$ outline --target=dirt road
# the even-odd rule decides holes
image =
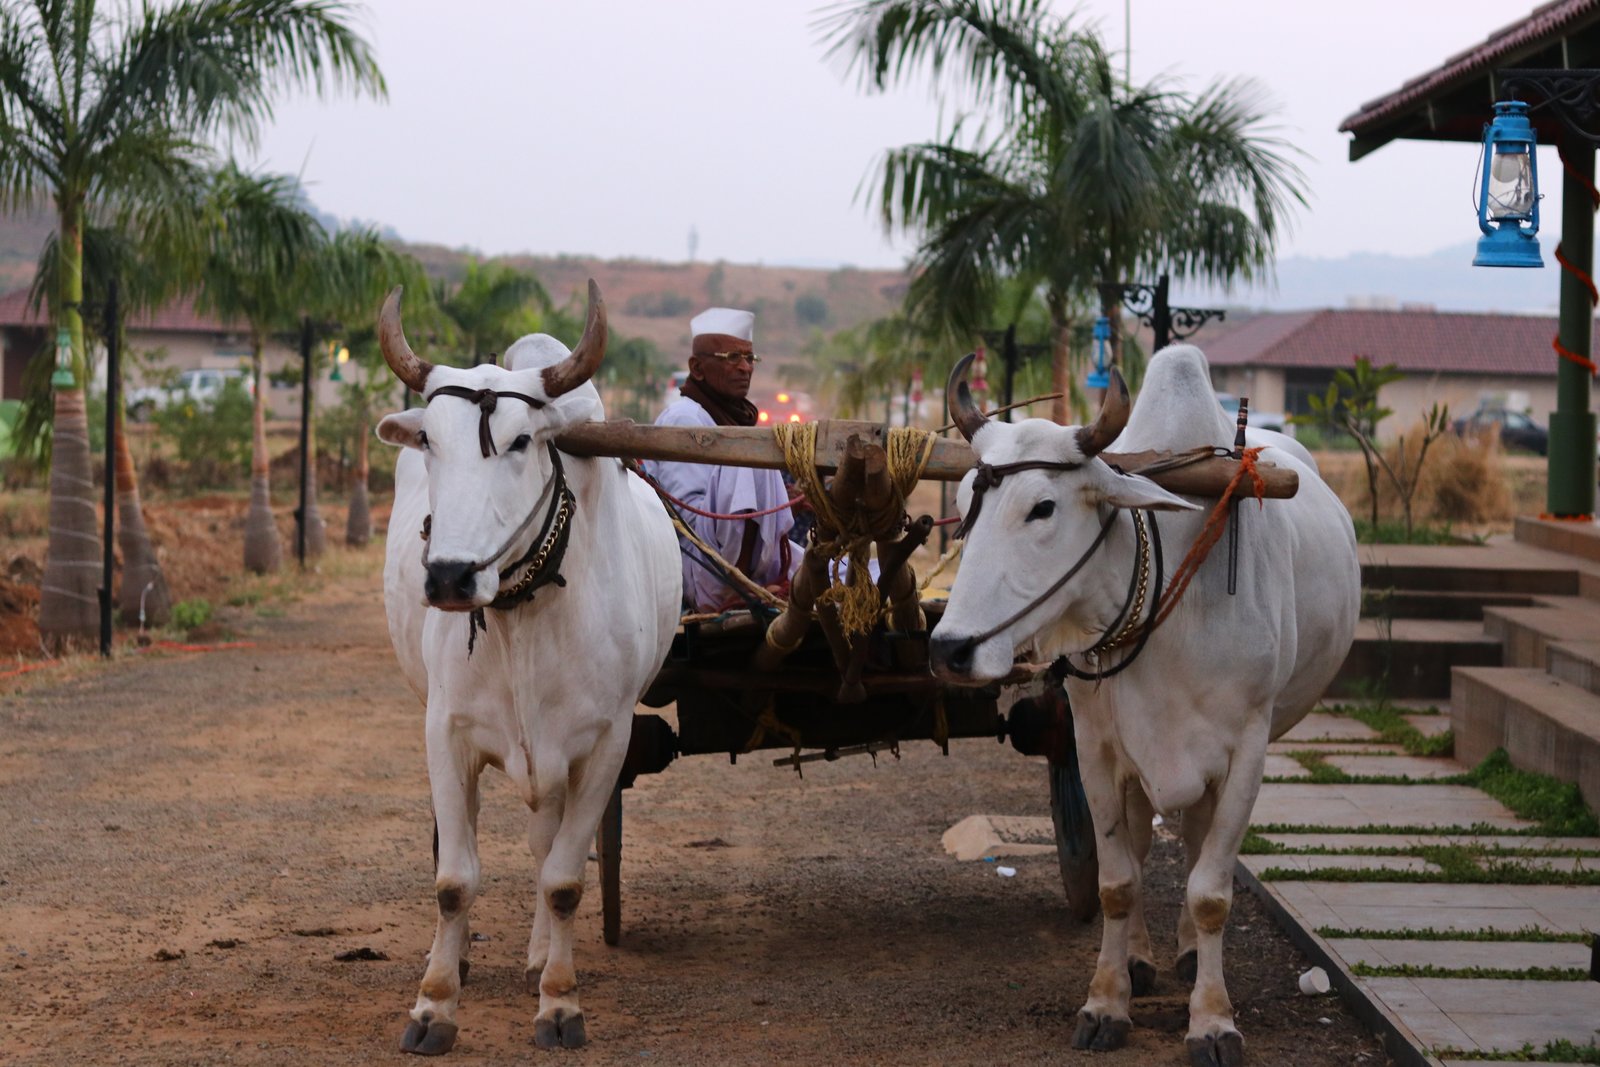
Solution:
[[[226,620],[252,647],[232,651],[129,654],[105,666],[80,662],[0,685],[0,1028],[0,1062],[11,1064],[356,1064],[403,1061],[396,1050],[433,928],[430,833],[419,707],[398,676],[382,623],[375,551],[335,555],[298,603],[233,610]],[[1186,989],[1165,969],[1155,996],[1136,1002],[1132,1046],[1114,1055],[1071,1052],[1070,1037],[1098,947],[1098,927],[1075,926],[1066,914],[1052,858],[1017,861],[1015,879],[943,854],[940,833],[969,813],[1046,814],[1043,766],[989,741],[955,742],[949,759],[927,742],[906,747],[903,759],[809,764],[803,781],[763,757],[686,759],[626,793],[623,945],[608,949],[600,939],[598,890],[583,900],[577,958],[591,1045],[579,1053],[539,1053],[532,1045],[534,1004],[521,979],[533,896],[521,814],[503,779],[490,774],[482,820],[485,888],[472,916],[476,942],[454,1063],[535,1063],[548,1056],[591,1064],[1183,1064]],[[1243,892],[1228,929],[1230,987],[1254,1065],[1384,1063],[1382,1053],[1335,999],[1298,997],[1294,977],[1306,966]],[[1179,878],[1176,851],[1165,841],[1153,861],[1151,928],[1169,968]],[[365,949],[384,958],[339,962],[337,955]]]

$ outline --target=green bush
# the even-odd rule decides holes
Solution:
[[[208,622],[213,614],[213,605],[206,599],[190,599],[173,604],[171,617],[173,628],[185,631],[190,631]]]
[[[240,380],[226,381],[222,392],[203,405],[189,398],[169,405],[155,412],[154,421],[159,433],[173,444],[178,460],[188,466],[190,481],[199,486],[216,487],[234,484],[248,471],[252,433],[252,401]]]

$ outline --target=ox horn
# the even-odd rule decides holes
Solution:
[[[395,286],[383,302],[378,321],[378,337],[384,358],[395,375],[414,392],[422,394],[433,365],[417,357],[407,342],[402,327],[399,307],[403,286]]]
[[[969,443],[976,434],[989,420],[974,404],[966,379],[967,371],[975,359],[975,353],[970,353],[960,359],[953,368],[947,382],[947,407],[953,422]]]
[[[1119,370],[1113,366],[1110,370],[1110,381],[1100,411],[1093,424],[1078,428],[1077,443],[1086,458],[1095,456],[1107,447],[1121,434],[1127,423],[1131,409],[1128,388]]]
[[[588,302],[587,317],[583,335],[569,357],[558,364],[545,368],[543,372],[543,383],[547,397],[553,399],[578,387],[591,378],[602,362],[607,344],[608,331],[605,305],[598,286],[592,278],[588,281]]]

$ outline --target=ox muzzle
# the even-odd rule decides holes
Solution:
[[[427,562],[423,589],[424,595],[430,606],[446,610],[471,610],[481,606],[477,587],[479,575],[484,568],[481,564],[450,560],[431,560]]]

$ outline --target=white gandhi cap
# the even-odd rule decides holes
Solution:
[[[753,343],[754,314],[749,311],[718,307],[708,309],[695,316],[691,321],[691,338],[710,334],[726,336]]]

